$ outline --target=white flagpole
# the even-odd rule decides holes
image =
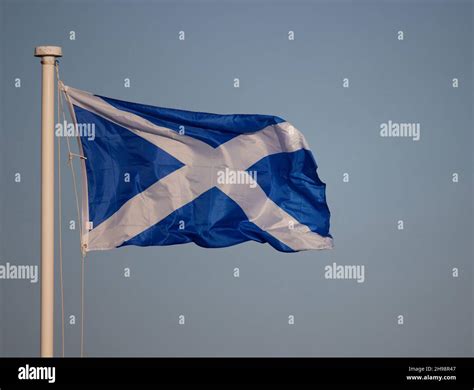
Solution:
[[[42,71],[42,126],[41,149],[41,357],[53,357],[54,351],[54,128],[55,66],[56,57],[62,57],[62,47],[48,46],[40,46],[35,48],[35,57],[41,57]]]

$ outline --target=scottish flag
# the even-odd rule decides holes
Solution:
[[[146,246],[182,244],[192,242],[207,248],[227,247],[250,240],[269,244],[279,251],[287,252],[332,248],[332,239],[329,233],[330,214],[325,197],[325,185],[318,177],[316,163],[304,137],[294,126],[279,117],[264,115],[221,115],[164,108],[122,101],[92,94],[69,87],[63,87],[77,127],[93,131],[79,131],[79,143],[82,155],[83,187],[83,244],[86,251],[110,249],[128,245]]]

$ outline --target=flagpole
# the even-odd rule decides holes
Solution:
[[[41,57],[42,71],[42,122],[41,151],[41,357],[53,357],[54,353],[54,131],[55,65],[56,58],[62,56],[62,47],[50,46],[37,46],[35,50],[35,57]]]

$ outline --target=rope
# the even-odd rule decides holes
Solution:
[[[80,357],[84,356],[84,292],[85,278],[85,259],[86,255],[84,249],[82,239],[82,222],[80,210],[76,176],[75,171],[73,158],[75,157],[86,158],[72,152],[70,141],[68,135],[66,137],[68,152],[68,164],[71,170],[76,204],[77,218],[79,226],[80,247],[81,253],[81,293],[80,291],[81,299],[81,313],[80,336]],[[56,61],[56,75],[58,83],[58,123],[59,121],[59,112],[61,112],[63,117],[63,123],[66,122],[65,112],[63,108],[63,93],[68,100],[68,97],[63,88],[64,85],[60,79],[59,72],[58,61]],[[62,252],[61,234],[60,236],[60,247]],[[62,273],[62,260],[60,260],[61,270]],[[61,283],[61,289],[62,287],[62,281]],[[63,323],[64,321],[64,315],[63,317]]]
[[[66,137],[69,157],[68,158],[68,163],[71,169],[76,205],[77,216],[79,225],[80,244],[81,256],[81,318],[80,333],[81,331],[80,340],[80,356],[83,357],[84,355],[84,296],[85,272],[85,254],[83,245],[82,240],[82,220],[80,210],[76,174],[75,175],[74,159],[72,158],[76,157],[83,157],[72,152],[69,137]],[[63,108],[62,95],[61,97],[61,108],[63,115],[64,121],[66,121],[65,114]],[[64,90],[61,91],[64,93]]]
[[[84,355],[84,286],[85,274],[84,270],[85,264],[85,256],[83,253],[82,255],[81,264],[82,262],[81,271],[81,325],[80,330],[81,328],[80,345],[80,356],[83,357]]]

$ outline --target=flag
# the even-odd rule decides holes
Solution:
[[[302,133],[289,123],[279,117],[267,115],[224,115],[178,110],[122,101],[89,93],[65,86],[64,90],[71,110],[82,156],[83,197],[82,206],[83,246],[86,251],[111,249],[128,245],[146,246],[184,244],[190,242],[208,248],[227,247],[250,240],[269,244],[279,251],[290,252],[313,249],[332,248],[332,238],[329,232],[330,213],[326,203],[325,184],[318,178],[316,162]]]

